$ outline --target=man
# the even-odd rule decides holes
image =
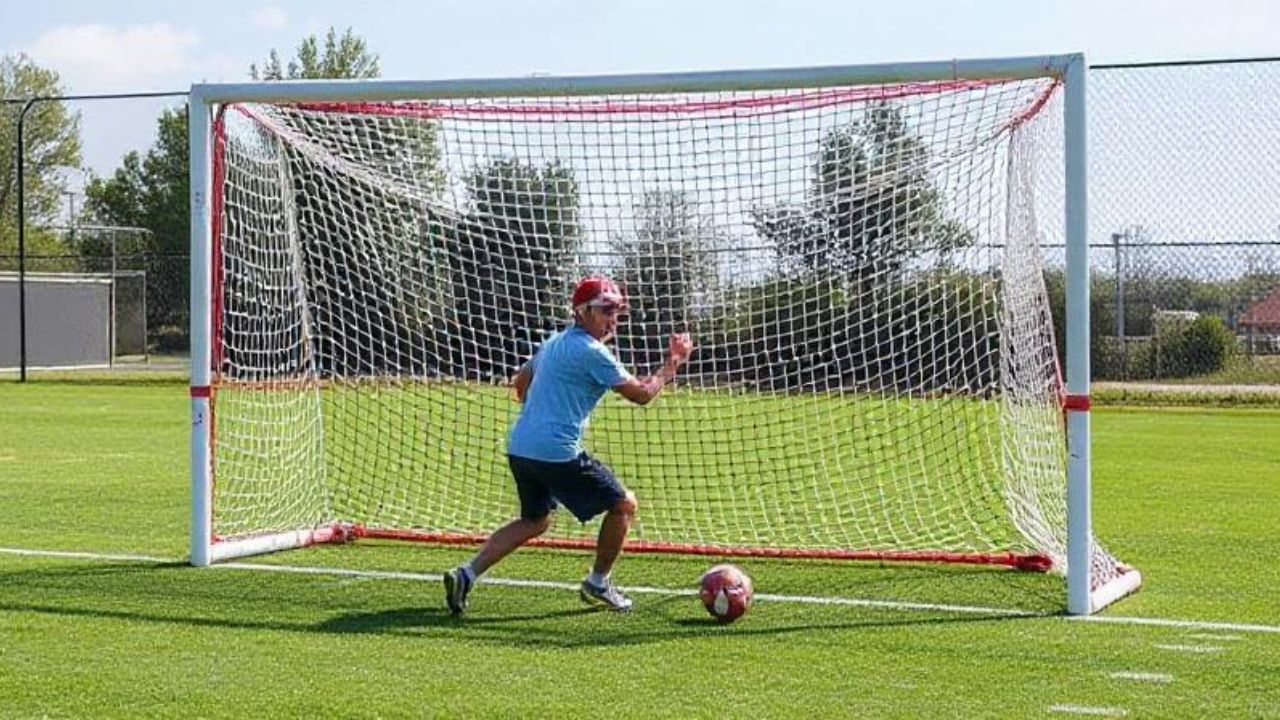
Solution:
[[[613,281],[597,275],[580,280],[572,296],[574,325],[548,339],[516,375],[513,383],[517,399],[523,406],[509,433],[508,458],[520,501],[520,516],[494,532],[469,562],[443,575],[447,604],[454,615],[465,611],[469,592],[479,576],[511,552],[548,530],[551,510],[561,503],[583,523],[605,512],[598,538],[594,566],[580,587],[582,601],[619,611],[630,611],[633,602],[614,586],[609,576],[624,542],[637,507],[636,497],[619,482],[608,467],[584,452],[580,443],[589,415],[609,388],[636,404],[645,405],[656,397],[690,355],[693,346],[688,334],[672,334],[667,361],[657,373],[638,379],[629,373],[604,344],[614,336],[620,313],[627,308],[625,298]]]

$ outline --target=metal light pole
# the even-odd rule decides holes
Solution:
[[[25,220],[25,154],[24,131],[25,118],[28,112],[40,98],[30,98],[23,106],[19,114],[17,124],[17,212],[19,281],[19,358],[20,372],[19,381],[25,383],[27,379],[26,287]]]

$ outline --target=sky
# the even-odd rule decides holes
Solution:
[[[195,81],[246,81],[250,64],[262,62],[273,47],[288,59],[305,36],[351,27],[380,58],[384,79],[423,79],[704,70],[871,63],[1084,52],[1092,64],[1280,55],[1280,4],[1265,0],[878,0],[649,0],[385,0],[378,2],[322,0],[226,0],[216,3],[181,3],[168,0],[49,0],[7,4],[0,30],[0,54],[23,53],[59,73],[66,94],[184,91]],[[182,102],[182,100],[76,103],[83,116],[84,161],[93,174],[109,175],[127,150],[145,150],[153,139],[157,109]]]

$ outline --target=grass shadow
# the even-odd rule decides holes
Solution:
[[[488,592],[466,617],[454,617],[440,604],[405,603],[406,598],[422,593],[403,581],[356,580],[324,576],[201,570],[179,563],[121,562],[0,572],[0,611],[217,629],[337,635],[369,635],[429,639],[458,639],[521,648],[580,648],[633,646],[707,636],[731,639],[823,632],[843,632],[912,625],[928,626],[1035,619],[1004,615],[960,615],[921,611],[857,608],[806,608],[790,620],[773,612],[764,617],[748,617],[732,625],[720,625],[687,595],[642,596],[635,612],[621,614],[585,607],[569,592],[528,591]]]

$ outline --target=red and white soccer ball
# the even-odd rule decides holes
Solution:
[[[708,569],[700,579],[700,598],[709,613],[719,622],[723,624],[731,623],[746,613],[751,604],[753,596],[753,586],[751,578],[739,568],[730,564],[719,564]]]

